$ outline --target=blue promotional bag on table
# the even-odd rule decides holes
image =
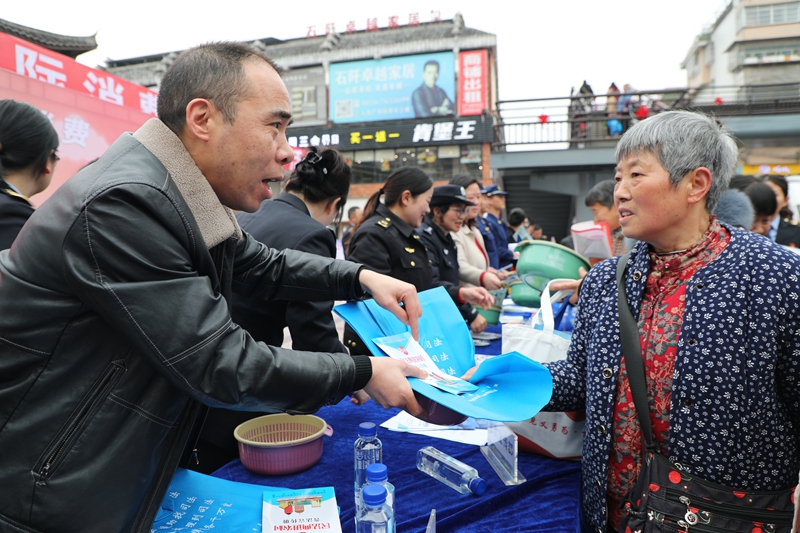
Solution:
[[[206,475],[182,468],[178,468],[171,482],[152,527],[151,531],[162,533],[171,533],[199,531],[214,531],[218,533],[230,533],[261,532],[262,505],[264,491],[286,489],[235,482]]]
[[[415,378],[408,378],[412,389],[422,395],[464,416],[502,422],[520,421],[532,418],[548,403],[552,393],[552,379],[548,369],[519,353],[512,352],[485,360],[468,381],[479,386],[478,391],[458,395],[445,392]],[[441,370],[452,376],[459,377],[475,365],[475,349],[469,330],[458,309],[444,288],[439,287],[418,293],[424,314],[419,323],[419,342]],[[334,307],[335,311],[356,331],[374,356],[386,356],[371,340],[409,332],[409,328],[388,311],[382,308],[372,300],[352,302]]]

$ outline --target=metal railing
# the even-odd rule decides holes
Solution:
[[[570,148],[611,145],[633,124],[650,116],[664,111],[681,109],[697,111],[720,117],[796,113],[800,112],[800,82],[762,85],[664,89],[656,91],[640,91],[618,94],[576,94],[566,97],[500,101],[496,105],[493,149],[503,151],[509,146],[561,143],[569,143]]]

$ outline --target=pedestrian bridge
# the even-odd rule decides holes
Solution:
[[[498,102],[495,114],[494,137],[491,165],[509,194],[508,208],[523,207],[530,218],[543,226],[546,234],[559,239],[566,235],[573,220],[587,220],[592,216],[583,203],[585,195],[594,184],[604,179],[613,178],[615,162],[614,152],[619,138],[633,124],[655,114],[670,110],[686,110],[699,111],[713,116],[730,130],[737,139],[745,162],[770,162],[770,154],[781,154],[783,162],[788,155],[796,163],[800,158],[800,82],[742,87],[687,88],[598,95],[578,93],[565,97]]]

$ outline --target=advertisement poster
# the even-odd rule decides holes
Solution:
[[[488,110],[488,80],[487,69],[488,63],[486,50],[477,50],[459,53],[459,71],[458,112],[459,116],[472,116],[482,114],[484,110]]]
[[[320,66],[308,68],[294,69],[283,72],[282,78],[289,92],[292,102],[293,123],[299,125],[319,125],[327,123],[327,94],[325,80],[324,68]]]
[[[330,64],[330,120],[338,124],[384,120],[446,117],[456,113],[454,59],[453,51],[437,53],[395,57],[334,64]]]

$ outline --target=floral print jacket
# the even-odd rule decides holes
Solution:
[[[742,489],[775,490],[795,486],[800,468],[800,273],[800,256],[755,234],[726,225],[731,234],[730,242],[720,255],[686,282],[686,304],[675,363],[670,410],[669,460],[683,465],[689,472],[717,483]],[[583,284],[576,323],[567,359],[546,365],[552,373],[554,384],[553,397],[545,410],[562,411],[587,410],[582,467],[582,507],[591,530],[605,533],[607,517],[606,498],[615,391],[621,356],[615,271],[618,258],[612,258],[592,267]],[[649,266],[648,246],[639,241],[630,254],[626,275],[628,303],[634,316],[638,317]]]

